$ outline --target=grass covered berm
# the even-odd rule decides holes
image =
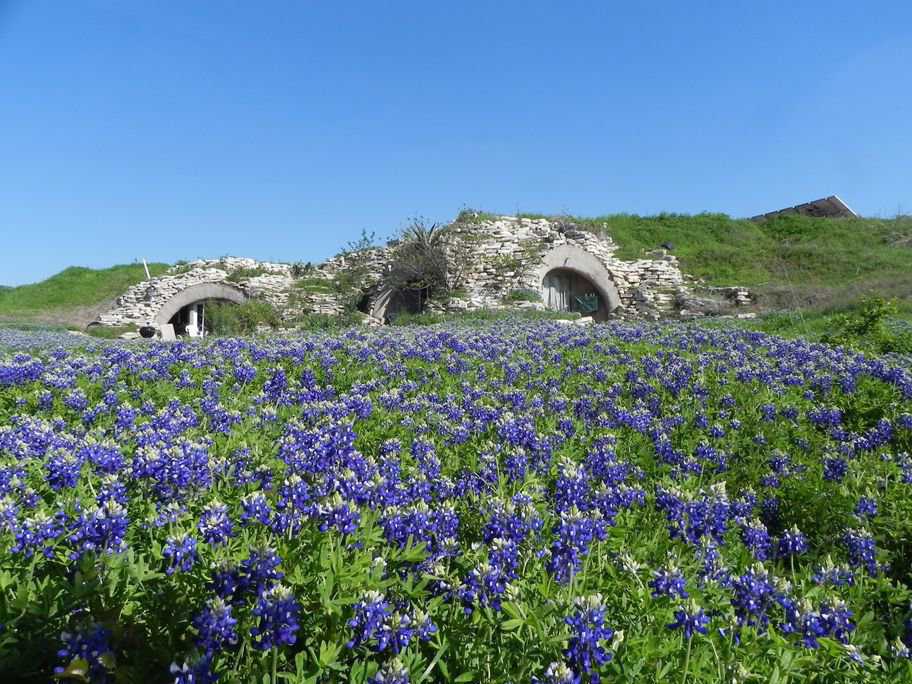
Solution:
[[[704,279],[708,285],[744,285],[759,296],[759,306],[766,311],[834,312],[857,306],[861,300],[873,295],[897,301],[899,317],[908,318],[912,312],[912,216],[889,219],[817,219],[800,216],[782,216],[758,222],[718,214],[641,216],[620,214],[589,218],[566,216],[549,218],[568,221],[597,234],[608,234],[619,246],[617,257],[633,260],[669,242],[685,273]],[[82,328],[110,305],[117,296],[145,277],[141,263],[101,269],[71,267],[40,283],[0,289],[0,324],[39,324]],[[300,279],[297,289],[318,292],[331,291],[331,285],[313,278]],[[464,210],[456,221],[476,221],[497,218],[492,214]],[[148,267],[153,275],[162,275],[169,266],[155,262]],[[520,214],[526,217],[543,217],[535,214]]]
[[[903,216],[892,219],[822,219],[791,215],[759,221],[732,218],[726,215],[705,213],[697,215],[663,214],[648,217],[620,214],[592,218],[570,217],[550,217],[574,223],[597,234],[607,234],[620,246],[616,256],[623,259],[635,259],[665,243],[671,243],[685,273],[704,279],[710,285],[742,285],[750,287],[761,296],[760,305],[768,309],[820,309],[841,308],[871,294],[903,301],[905,309],[912,309],[912,217]],[[525,217],[542,218],[536,214],[520,214]]]
[[[100,269],[81,267],[70,267],[41,282],[14,287],[0,289],[0,322],[11,323],[36,323],[62,326],[83,327],[105,309],[113,299],[122,294],[132,285],[146,278],[143,264],[129,264]],[[169,265],[161,263],[153,263],[148,265],[150,273],[155,276],[164,274]]]

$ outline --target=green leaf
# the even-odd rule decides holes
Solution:
[[[321,642],[320,648],[320,652],[318,660],[319,664],[323,667],[329,667],[336,663],[340,648],[337,644],[324,642]]]
[[[70,680],[74,679],[83,682],[89,682],[88,676],[89,664],[85,659],[77,658],[72,661],[61,673],[54,675],[53,679],[62,680]]]
[[[519,618],[515,618],[507,620],[501,624],[501,629],[504,631],[512,631],[517,629],[524,624],[523,620]]]
[[[454,681],[458,683],[465,682],[470,682],[475,681],[476,676],[474,672],[464,672],[457,677]]]

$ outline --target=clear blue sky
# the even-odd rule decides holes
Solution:
[[[446,221],[466,206],[507,213],[526,211],[581,214],[719,211],[740,217],[836,193],[862,214],[887,216],[912,211],[912,1],[589,2],[306,2],[186,0],[0,0],[0,284],[36,281],[69,265],[102,266],[144,258],[163,261],[230,254],[291,261],[324,259],[366,228],[386,237],[415,215]]]

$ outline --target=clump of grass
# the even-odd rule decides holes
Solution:
[[[362,322],[362,316],[351,312],[347,312],[339,315],[314,313],[301,315],[293,321],[293,326],[297,329],[310,332],[319,331],[332,332],[337,331],[357,325]]]
[[[116,339],[126,332],[138,332],[137,325],[130,324],[125,326],[114,326],[92,325],[87,328],[85,332],[90,336],[102,339]]]
[[[510,291],[504,298],[505,301],[510,302],[541,302],[542,300],[540,293],[534,290],[526,288],[518,288]]]
[[[226,281],[237,283],[268,273],[266,269],[262,267],[254,267],[252,268],[240,268],[233,271],[226,277]]]
[[[325,278],[313,277],[308,277],[295,281],[294,287],[304,292],[319,294],[330,294],[336,292],[337,288],[334,281]]]

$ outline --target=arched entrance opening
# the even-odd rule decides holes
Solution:
[[[610,317],[612,311],[620,305],[620,297],[609,272],[602,262],[593,255],[578,247],[571,245],[562,245],[552,250],[545,255],[539,268],[538,275],[541,288],[542,299],[547,307],[554,310],[579,312],[582,316],[591,316],[598,321],[603,321]]]
[[[234,306],[238,303],[231,300],[221,299],[207,299],[197,301],[187,305],[178,310],[168,322],[173,326],[176,336],[202,337],[213,333],[216,325],[218,311],[221,306]]]
[[[249,299],[244,291],[237,287],[223,283],[203,283],[188,287],[175,295],[164,304],[155,318],[157,325],[172,324],[176,334],[197,337],[203,336],[210,327],[207,323],[206,310],[206,303],[224,303],[241,304]]]
[[[542,300],[548,308],[556,311],[577,312],[584,316],[590,316],[599,321],[607,319],[610,312],[607,307],[607,303],[590,280],[571,269],[557,268],[548,272],[543,280],[542,287]]]
[[[389,288],[382,291],[373,299],[369,312],[371,316],[389,323],[398,316],[404,314],[419,314],[425,311],[430,292],[428,287],[418,287],[412,288],[404,287],[396,289]]]

